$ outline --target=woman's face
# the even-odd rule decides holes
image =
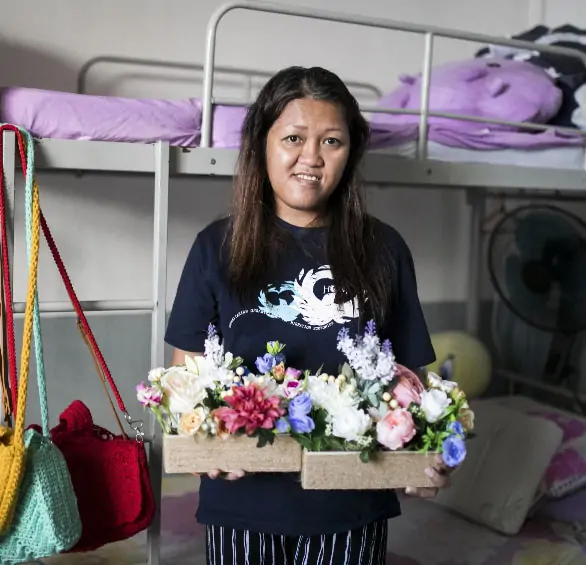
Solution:
[[[348,128],[342,110],[336,105],[328,102],[305,98],[295,100],[289,103],[268,132],[266,150],[266,158],[268,175],[274,193],[277,215],[288,223],[299,226],[309,225],[323,210],[330,196],[337,186],[343,174],[348,159],[350,144]]]

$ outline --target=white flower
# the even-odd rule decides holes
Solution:
[[[200,430],[207,417],[207,410],[200,406],[191,412],[183,414],[179,421],[178,428],[179,435],[194,436]]]
[[[169,411],[174,414],[180,414],[191,413],[198,404],[202,403],[206,396],[206,388],[210,383],[208,379],[199,376],[183,368],[172,368],[161,378],[160,383],[164,393]]]
[[[159,381],[165,372],[165,368],[163,367],[159,367],[153,369],[149,371],[148,376],[148,380],[152,382],[156,382]]]
[[[215,381],[223,385],[228,385],[232,383],[234,376],[233,372],[224,367],[217,367],[211,358],[200,356],[185,356],[185,363],[187,371],[199,376],[201,378],[206,382],[206,386],[212,386]]]
[[[347,407],[336,414],[332,415],[332,434],[337,437],[350,441],[359,441],[371,427],[372,421],[369,415],[363,410],[352,407]]]
[[[436,373],[430,372],[427,377],[428,386],[434,389],[438,389],[443,391],[449,394],[458,386],[456,382],[441,379]]]
[[[424,414],[426,419],[429,423],[433,423],[442,418],[451,401],[446,392],[439,389],[433,388],[429,390],[421,392],[421,403],[420,407]]]
[[[336,382],[325,382],[318,377],[314,376],[309,376],[307,384],[307,392],[309,392],[315,406],[322,408],[331,415],[337,414],[350,407],[357,407],[360,401],[360,398],[354,389],[347,386],[340,387]]]

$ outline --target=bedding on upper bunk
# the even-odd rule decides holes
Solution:
[[[142,99],[70,93],[29,88],[13,87],[3,89],[0,93],[0,119],[4,122],[15,124],[27,129],[34,136],[40,138],[122,142],[151,143],[161,140],[169,142],[171,146],[197,147],[201,141],[202,101],[198,97],[180,100]],[[246,113],[246,107],[240,106],[214,105],[212,117],[212,146],[218,148],[239,148],[242,123]],[[370,144],[371,149],[390,147],[417,139],[417,127],[412,124],[374,126]]]
[[[545,124],[558,114],[562,104],[562,92],[548,73],[532,64],[504,59],[490,59],[471,58],[442,65],[432,69],[429,97],[429,111],[465,115],[475,117],[525,123],[529,122]],[[552,130],[539,131],[523,129],[510,125],[485,123],[430,116],[428,120],[429,140],[448,146],[479,150],[514,149],[534,150],[554,147],[585,146],[586,140],[578,133],[563,133]],[[404,75],[399,78],[403,84],[380,100],[379,108],[417,110],[421,107],[421,75],[414,76]],[[378,127],[395,127],[418,124],[420,115],[377,113],[372,117],[371,122]]]
[[[563,94],[561,107],[557,114],[550,119],[548,123],[569,127],[575,127],[586,130],[586,64],[578,58],[557,54],[492,45],[480,49],[476,54],[477,57],[488,59],[501,58],[517,61],[525,61],[545,70],[552,78]],[[586,30],[568,24],[551,28],[543,25],[539,25],[515,35],[511,38],[543,45],[549,45],[574,49],[586,55]]]
[[[0,117],[4,122],[16,124],[40,138],[147,143],[166,140],[173,146],[194,147],[200,144],[202,109],[201,100],[196,98],[178,100],[142,99],[70,93],[29,88],[12,87],[3,89],[0,95]],[[244,107],[224,106],[214,106],[212,144],[216,147],[238,147],[241,125],[246,111]]]

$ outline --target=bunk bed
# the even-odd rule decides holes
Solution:
[[[167,281],[167,244],[169,180],[172,176],[229,177],[233,175],[238,149],[238,119],[243,118],[244,100],[221,100],[214,98],[216,33],[223,16],[236,9],[337,22],[345,24],[415,33],[423,36],[425,44],[421,78],[421,104],[419,109],[409,111],[378,106],[363,106],[363,111],[371,116],[405,114],[417,116],[413,123],[392,126],[372,119],[374,139],[363,163],[363,176],[366,183],[380,187],[405,187],[446,188],[466,191],[471,209],[470,217],[467,330],[476,335],[479,326],[480,280],[482,250],[481,229],[487,198],[492,192],[514,194],[520,191],[543,194],[583,196],[586,190],[585,139],[581,131],[549,127],[542,123],[512,122],[430,111],[429,100],[433,48],[436,38],[451,38],[521,49],[545,51],[578,58],[586,65],[586,54],[570,49],[429,26],[247,0],[229,2],[215,12],[208,23],[202,98],[176,101],[123,99],[112,97],[99,97],[100,114],[94,112],[97,99],[85,93],[85,77],[91,65],[83,68],[77,93],[55,93],[32,89],[11,88],[5,90],[2,99],[2,121],[14,123],[30,130],[37,139],[37,170],[42,171],[102,171],[154,175],[153,286],[152,301],[96,301],[83,304],[87,311],[131,311],[152,313],[150,366],[163,366]],[[429,120],[433,117],[518,127],[529,137],[532,131],[554,130],[573,139],[563,147],[549,147],[527,151],[513,148],[507,158],[496,152],[477,150],[452,150],[429,139]],[[149,460],[155,497],[162,500],[161,438],[156,432],[156,421],[149,421]],[[8,208],[14,210],[15,146],[13,135],[5,132],[4,159],[9,197]],[[149,565],[159,565],[161,553],[161,518],[159,514],[146,534]],[[163,499],[163,514],[172,512],[169,508],[184,486],[174,486],[179,479],[168,479],[172,494]],[[63,313],[72,310],[68,303],[41,304],[41,312]],[[570,157],[552,164],[544,157],[554,149],[559,154],[566,152]],[[127,59],[99,58],[91,64],[103,62],[133,62]],[[441,521],[437,508],[431,520],[422,520],[421,524]],[[189,545],[185,558],[200,555]],[[139,64],[166,65],[156,61],[135,60]],[[203,544],[200,530],[194,525],[193,535],[199,535]],[[419,509],[422,502],[406,503]],[[23,310],[23,304],[15,304],[15,311]],[[83,563],[83,556],[76,556],[76,563]],[[180,563],[180,557],[175,555],[172,562]],[[194,511],[190,506],[186,521]]]

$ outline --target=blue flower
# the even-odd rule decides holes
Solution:
[[[274,356],[269,353],[265,353],[262,357],[257,357],[256,362],[256,366],[260,373],[263,374],[270,372],[277,363]]]
[[[289,421],[291,429],[294,433],[309,433],[313,431],[315,427],[315,424],[312,418],[308,416],[299,416],[297,417],[290,417]]]
[[[285,355],[282,353],[278,353],[275,357],[275,364],[277,365],[285,362]]]
[[[376,332],[376,325],[374,320],[369,320],[366,324],[366,328],[365,335],[374,336]]]
[[[288,413],[291,418],[301,418],[307,416],[310,412],[313,407],[312,400],[308,392],[303,392],[291,400],[288,407]]]
[[[462,425],[460,422],[454,421],[449,424],[447,430],[452,434],[458,436],[464,437],[465,433]]]
[[[445,439],[442,445],[442,456],[443,460],[448,467],[455,467],[462,463],[466,456],[466,447],[464,439],[456,435],[451,435]]]
[[[281,418],[276,422],[275,427],[278,433],[285,433],[289,432],[290,428],[289,424],[285,418]]]

